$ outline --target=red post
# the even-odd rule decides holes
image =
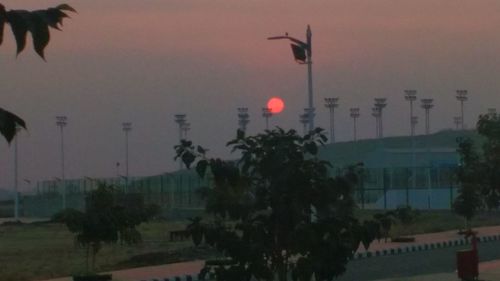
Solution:
[[[464,280],[477,280],[479,274],[478,271],[478,252],[477,245],[476,232],[470,231],[466,234],[466,238],[471,236],[472,242],[471,240],[472,249],[457,251],[456,255],[457,259],[457,269],[458,277]]]

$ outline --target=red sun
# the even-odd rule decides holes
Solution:
[[[271,113],[275,114],[279,113],[283,110],[285,106],[283,101],[281,98],[277,97],[273,97],[267,101],[267,106],[271,112]]]

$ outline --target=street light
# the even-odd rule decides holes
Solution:
[[[334,122],[334,111],[337,106],[338,108],[338,99],[340,98],[335,97],[333,98],[326,98],[324,99],[325,103],[325,107],[329,109],[330,117],[330,143],[335,143],[335,138],[334,127],[335,129]]]
[[[430,125],[429,112],[432,107],[433,109],[433,99],[427,98],[429,99],[421,99],[421,106],[425,111],[425,133],[427,136],[430,132]]]
[[[387,105],[386,101],[388,100],[385,98],[375,98],[375,108],[379,109],[378,110],[379,115],[378,118],[378,123],[379,121],[378,128],[379,138],[383,138],[383,110]]]
[[[239,130],[246,132],[246,130],[247,126],[250,121],[249,119],[248,108],[246,107],[240,107],[236,110],[238,110],[238,122]]]
[[[360,114],[360,109],[358,108],[350,108],[350,116],[353,120],[353,141],[357,141],[357,118],[359,118]]]
[[[265,119],[265,129],[268,130],[269,128],[269,118],[273,115],[270,109],[271,108],[265,107],[263,108],[262,109],[262,115]]]
[[[456,90],[456,99],[460,102],[461,110],[461,129],[464,130],[465,128],[465,126],[464,121],[465,123],[464,116],[464,102],[468,100],[467,93],[468,95],[468,91],[466,90]]]
[[[56,116],[56,125],[60,127],[61,147],[61,174],[62,182],[61,180],[62,186],[62,208],[66,210],[66,192],[65,171],[65,167],[64,146],[64,138],[63,129],[67,124],[67,117],[65,116]]]
[[[409,101],[410,105],[410,115],[409,119],[410,123],[410,135],[413,136],[415,135],[415,129],[412,120],[414,115],[413,114],[413,103],[416,99],[417,90],[405,90],[405,100]]]
[[[122,128],[125,133],[125,152],[126,160],[125,158],[126,180],[126,187],[128,187],[129,177],[129,148],[128,135],[129,133],[132,129],[132,123],[130,122],[125,122],[123,123],[122,124]]]
[[[293,54],[296,61],[300,64],[307,64],[308,68],[308,95],[309,121],[309,129],[311,132],[314,128],[314,113],[313,96],[312,73],[312,34],[310,26],[308,24],[306,32],[306,42],[304,42],[295,38],[288,36],[288,33],[285,33],[285,36],[277,36],[266,38],[269,40],[275,40],[286,39],[291,41],[293,43],[291,45]]]

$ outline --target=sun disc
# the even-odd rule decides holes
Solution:
[[[272,98],[268,100],[267,105],[268,108],[270,109],[271,113],[275,114],[279,113],[283,110],[285,106],[283,101],[281,98],[277,97],[272,97]]]

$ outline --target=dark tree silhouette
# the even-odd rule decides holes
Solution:
[[[60,30],[60,26],[62,26],[62,22],[65,17],[69,17],[64,11],[76,12],[77,11],[67,4],[62,4],[55,7],[42,10],[29,11],[25,10],[6,10],[4,6],[0,2],[0,46],[3,41],[4,25],[9,24],[13,33],[17,47],[17,55],[24,50],[26,44],[27,32],[31,33],[34,49],[39,56],[45,60],[44,51],[50,40],[50,36],[49,27]],[[26,124],[20,117],[0,107],[0,132],[9,143],[11,142],[16,133],[16,128],[21,127],[26,129]]]

